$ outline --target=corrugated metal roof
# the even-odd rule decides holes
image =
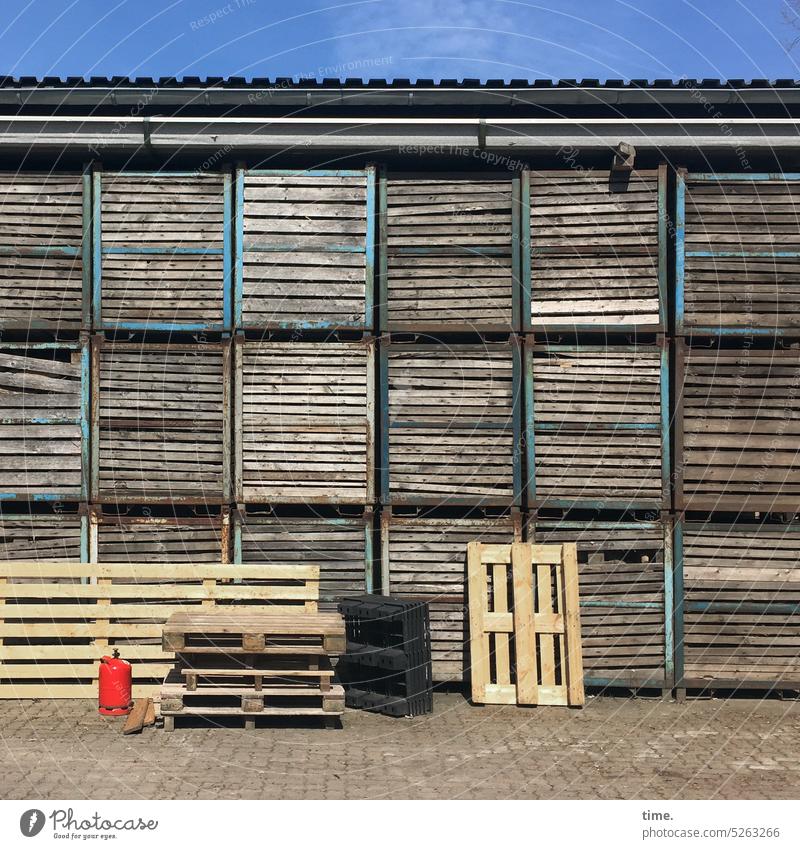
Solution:
[[[497,79],[419,79],[413,80],[401,78],[389,80],[382,79],[338,78],[313,79],[285,77],[266,78],[254,77],[153,77],[98,76],[84,77],[72,76],[68,77],[0,76],[0,88],[91,88],[95,87],[178,88],[338,88],[361,89],[391,88],[483,90],[487,89],[610,88],[658,90],[679,88],[738,89],[799,88],[800,81],[792,79],[677,79],[634,79],[630,80],[612,79],[507,80]]]

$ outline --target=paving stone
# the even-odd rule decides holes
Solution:
[[[99,717],[91,700],[0,702],[0,793],[3,798],[325,798],[476,798],[796,798],[800,792],[800,764],[789,754],[800,749],[800,703],[780,700],[707,700],[676,703],[659,700],[590,698],[582,712],[555,708],[474,707],[458,694],[437,694],[434,714],[404,721],[347,710],[342,730],[287,726],[246,729],[197,725],[168,734],[152,728],[135,737],[121,736],[122,721]]]

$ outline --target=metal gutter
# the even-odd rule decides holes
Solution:
[[[93,152],[136,149],[169,150],[271,149],[284,151],[327,150],[356,150],[426,155],[464,155],[463,148],[476,149],[483,164],[503,164],[491,158],[491,153],[526,154],[555,151],[567,145],[587,150],[608,150],[623,140],[631,142],[640,150],[680,150],[729,151],[738,149],[799,149],[798,121],[791,118],[608,119],[506,118],[500,120],[469,118],[314,118],[304,117],[254,118],[218,118],[162,117],[117,119],[97,116],[14,116],[0,116],[0,150],[12,148],[68,148]]]

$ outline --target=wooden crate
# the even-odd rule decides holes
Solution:
[[[0,455],[0,498],[29,501],[44,500],[79,500],[86,497],[86,477],[88,473],[88,401],[89,360],[88,345],[79,343],[21,343],[0,345],[0,433],[2,437]]]
[[[381,349],[382,361],[383,470],[382,495],[383,503],[495,505],[518,504],[521,487],[521,469],[519,449],[520,415],[518,403],[519,350],[515,342],[478,345],[421,344],[383,344]]]
[[[84,195],[88,204],[88,178],[78,173],[0,172],[0,289],[3,299],[0,329],[48,329],[55,330],[88,328],[89,315],[88,304],[88,239],[84,241],[84,227],[89,218],[84,213]]]
[[[529,538],[538,543],[577,543],[584,674],[587,686],[619,686],[639,688],[668,688],[672,686],[673,647],[671,618],[672,550],[671,525],[661,521],[607,520],[578,521],[559,518],[530,520]]]
[[[96,698],[98,659],[116,649],[133,664],[134,698],[153,695],[171,666],[172,654],[162,648],[162,625],[173,612],[227,610],[255,613],[265,608],[316,609],[319,570],[313,566],[284,568],[276,565],[227,565],[198,563],[92,564],[1,561],[0,570],[0,662],[0,698]]]
[[[800,458],[797,453],[797,436],[800,432],[800,408],[796,405],[800,381],[800,359],[796,350],[771,347],[750,347],[742,349],[716,349],[705,346],[692,348],[680,340],[676,343],[677,376],[681,390],[676,411],[676,500],[679,507],[710,510],[781,509],[796,510],[800,500]]]
[[[15,508],[3,510],[0,514],[0,560],[17,561],[79,561],[88,558],[86,543],[87,518],[71,511],[50,509],[42,512],[19,512]]]
[[[103,329],[128,328],[159,330],[221,330],[231,325],[230,220],[231,175],[218,173],[96,173],[94,179],[95,237],[94,252],[94,326]]]
[[[381,220],[381,241],[386,247],[381,278],[382,330],[420,329],[439,330],[467,329],[480,331],[517,329],[514,314],[515,279],[518,275],[518,219],[519,178],[504,174],[390,174],[381,178],[382,213]]]
[[[364,170],[238,170],[237,175],[238,210],[237,219],[237,326],[245,328],[372,328],[374,255],[375,171],[371,166]]]
[[[320,600],[331,604],[345,596],[372,592],[372,515],[368,512],[358,517],[346,517],[329,515],[268,515],[248,512],[235,518],[234,537],[241,562],[296,564],[301,565],[311,562],[320,565]]]
[[[655,346],[583,346],[535,345],[528,348],[526,366],[531,376],[532,391],[526,397],[527,409],[528,495],[529,505],[565,506],[576,502],[599,508],[667,507],[669,495],[668,419],[666,408],[668,385],[665,350]]]
[[[636,170],[627,173],[578,169],[524,172],[523,179],[523,235],[523,313],[526,329],[563,326],[574,330],[632,326],[663,329],[666,297],[666,166],[653,170]]]
[[[229,499],[229,416],[230,346],[226,344],[127,344],[95,340],[93,347],[93,498],[102,501],[147,502],[220,503]]]
[[[305,343],[293,342],[244,342],[236,346],[237,420],[241,431],[236,456],[238,502],[290,503],[365,503],[373,499],[373,342],[369,341]]]
[[[436,681],[462,681],[469,667],[468,648],[468,623],[465,618],[466,545],[475,539],[487,543],[506,544],[521,540],[521,520],[518,514],[495,517],[472,515],[465,518],[401,517],[383,513],[381,517],[381,534],[382,546],[381,567],[383,592],[392,596],[428,601],[430,606],[433,676]]]
[[[753,329],[784,331],[800,327],[800,256],[795,255],[800,249],[795,205],[800,201],[800,174],[688,174],[678,171],[677,216],[686,225],[677,242],[678,257],[676,331],[702,329],[715,334],[722,328],[746,333]]]
[[[230,518],[227,513],[203,517],[191,517],[174,515],[135,516],[94,513],[90,525],[90,547],[93,561],[104,563],[157,562],[166,563],[210,563],[229,562],[231,558],[230,531]]]
[[[682,526],[682,573],[684,597],[683,629],[684,661],[682,687],[781,688],[800,689],[800,527],[751,520],[734,523],[714,521],[688,522]]]

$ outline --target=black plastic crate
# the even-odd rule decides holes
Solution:
[[[347,650],[339,659],[337,672],[344,687],[347,706],[397,716],[414,716],[432,712],[432,679],[429,611],[426,603],[400,600],[378,595],[365,595],[343,599],[337,607],[346,620]]]

